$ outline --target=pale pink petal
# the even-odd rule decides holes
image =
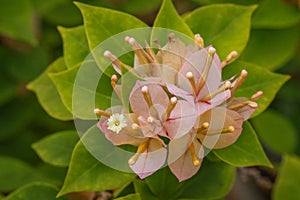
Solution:
[[[157,104],[165,108],[168,106],[169,102],[169,98],[165,91],[163,90],[161,86],[154,82],[147,82],[137,81],[130,94],[130,99],[129,97],[131,107],[134,113],[138,116],[142,116],[146,118],[148,118],[149,114],[149,108],[145,100],[141,90],[143,86],[147,86],[153,103],[153,105]]]
[[[213,148],[217,149],[226,147],[232,144],[237,140],[240,135],[242,131],[242,127],[243,119],[237,112],[220,107],[217,107],[213,109],[208,111],[202,115],[200,117],[199,126],[205,122],[209,122],[208,134],[198,134],[197,136],[205,147],[212,149]],[[222,133],[221,134],[221,129],[226,128],[230,126],[234,126],[234,132]]]
[[[179,88],[176,86],[172,84],[166,84],[167,88],[170,93],[174,95],[182,98],[186,100],[191,103],[194,103],[194,98],[193,94],[180,88]]]
[[[180,69],[183,63],[183,59],[185,56],[187,51],[186,46],[182,41],[177,38],[172,38],[174,39],[169,40],[166,46],[163,47],[162,64],[171,68],[178,72]]]
[[[174,108],[171,113],[170,116],[164,124],[164,127],[168,134],[168,136],[172,139],[178,138],[189,132],[193,127],[195,123],[198,116],[198,115],[193,105],[183,100],[179,100]]]
[[[141,129],[143,133],[144,137],[152,137],[156,135],[166,136],[165,130],[164,130],[162,126],[161,121],[157,120],[157,123],[159,124],[151,123],[153,124],[148,123],[147,119],[143,118],[145,117],[140,116],[138,119]]]
[[[193,142],[195,149],[195,151],[196,155],[200,163],[198,166],[194,166],[191,152],[188,150],[190,143],[189,141],[187,148],[185,142],[184,147],[185,145],[185,150],[183,153],[175,155],[174,154],[171,150],[178,148],[178,144],[173,145],[168,148],[170,148],[169,152],[168,163],[169,167],[173,174],[177,177],[180,182],[192,177],[192,176],[196,174],[200,167],[204,156],[204,150],[197,140]],[[181,139],[188,136],[184,136],[178,140],[183,140]],[[177,156],[180,155],[179,157]]]
[[[167,151],[164,147],[161,141],[154,139],[150,139],[148,147],[145,152],[141,153],[138,158],[134,165],[130,165],[130,166],[133,171],[142,179],[147,178],[145,177],[149,176],[161,168],[164,164],[166,160],[167,155]]]

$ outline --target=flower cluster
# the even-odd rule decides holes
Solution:
[[[133,68],[122,62],[109,51],[105,51],[104,56],[110,59],[116,72],[122,76],[122,71],[129,71],[137,77],[135,84],[129,94],[130,110],[126,109],[123,105],[113,106],[105,110],[95,109],[95,113],[100,116],[98,126],[108,139],[115,145],[131,144],[137,147],[137,152],[129,159],[128,163],[131,168],[140,178],[144,178],[152,174],[167,163],[173,174],[181,181],[185,180],[193,176],[199,169],[207,150],[223,148],[233,144],[241,134],[243,121],[247,120],[258,106],[255,101],[263,95],[261,91],[256,92],[251,98],[239,97],[234,97],[235,93],[245,80],[247,76],[247,70],[242,70],[241,75],[222,82],[222,70],[233,58],[237,57],[237,52],[232,51],[222,63],[212,46],[204,47],[203,39],[197,33],[194,38],[195,44],[187,46],[171,32],[168,37],[168,42],[163,48],[156,40],[157,52],[146,43],[146,48],[142,47],[134,38],[126,37],[125,41],[132,46],[135,55]],[[111,84],[118,96],[122,98],[122,83],[118,83],[118,76],[114,75],[111,78]]]

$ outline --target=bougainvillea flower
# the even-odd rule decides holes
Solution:
[[[203,159],[204,155],[204,147],[210,149],[214,149],[223,148],[228,146],[232,144],[237,140],[241,133],[242,129],[243,117],[236,112],[227,109],[222,107],[216,107],[204,113],[198,118],[198,122],[189,133],[178,139],[171,140],[169,144],[168,164],[173,174],[177,177],[179,181],[185,180],[193,176],[199,169]]]
[[[167,156],[167,152],[165,143],[156,135],[149,137],[144,136],[138,123],[137,116],[133,113],[129,113],[121,106],[115,106],[103,111],[96,108],[94,112],[99,115],[102,115],[98,123],[98,126],[105,135],[105,137],[115,145],[130,144],[138,147],[137,151],[128,161],[129,165],[134,172],[142,179],[152,174],[163,166],[165,162]]]
[[[179,100],[175,97],[170,98],[161,86],[155,82],[149,82],[137,81],[133,88],[129,98],[131,107],[133,112],[138,116],[138,120],[142,130],[145,136],[149,136],[158,135],[170,138],[180,137],[188,132],[194,126],[197,116],[197,114],[190,103],[184,100]]]
[[[246,70],[242,70],[239,77],[234,76],[228,80],[222,82],[222,68],[238,55],[234,50],[221,62],[214,48],[210,46],[205,48],[203,39],[197,33],[194,38],[194,45],[187,46],[171,33],[168,37],[168,43],[163,47],[155,40],[158,50],[156,54],[147,42],[145,49],[133,38],[126,36],[125,41],[132,46],[133,51],[135,52],[134,67],[130,67],[119,60],[109,51],[105,51],[104,55],[110,59],[116,72],[122,75],[121,67],[131,72],[144,81],[137,80],[130,92],[129,100],[132,113],[120,106],[110,108],[105,111],[95,110],[97,114],[101,115],[98,125],[108,139],[115,145],[130,144],[138,147],[136,154],[129,159],[128,163],[133,170],[140,178],[144,178],[152,174],[164,165],[168,153],[167,162],[172,173],[181,181],[188,179],[197,173],[206,154],[205,150],[225,148],[236,142],[242,131],[242,125],[259,106],[255,101],[261,97],[263,93],[259,91],[249,98],[243,97],[235,97],[236,93],[245,80],[248,74]],[[118,83],[117,75],[112,75],[111,84],[118,96],[122,99],[122,86]],[[164,141],[168,141],[168,152]]]
[[[182,97],[190,102],[195,104],[195,107],[198,113],[201,114],[210,109],[224,102],[231,97],[230,89],[231,85],[230,81],[222,82],[221,77],[221,65],[219,57],[215,53],[216,50],[212,47],[199,49],[188,56],[179,72],[178,79],[178,87],[171,84],[167,84],[168,90],[174,95]]]

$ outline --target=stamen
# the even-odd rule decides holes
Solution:
[[[114,73],[111,77],[111,85],[114,89],[118,80],[118,78]]]
[[[208,55],[206,61],[205,68],[204,66],[204,71],[202,76],[200,76],[199,85],[198,83],[197,94],[200,91],[205,84],[205,82],[208,76],[208,74],[210,70],[214,55],[216,51],[216,49],[212,47],[211,46],[208,50]]]
[[[168,36],[169,42],[172,43],[170,42],[175,42],[176,41],[175,34],[174,33],[170,33]]]
[[[148,123],[150,124],[154,123],[154,118],[150,116],[150,117],[147,118]]]
[[[232,98],[240,86],[244,83],[245,80],[248,75],[248,72],[246,70],[242,70],[240,75],[236,81],[233,88],[231,88],[231,96]]]
[[[186,77],[189,81],[195,95],[197,95],[197,87],[195,82],[194,77],[192,72],[187,72],[186,75]]]
[[[200,48],[204,48],[204,41],[202,37],[201,38],[200,34],[195,34],[194,37],[195,44]]]
[[[199,166],[200,165],[200,161],[198,159],[195,152],[195,148],[193,143],[192,143],[189,148],[190,153],[191,153],[193,164],[195,167]]]
[[[158,63],[158,61],[156,55],[153,50],[147,42],[145,40],[146,50],[146,51],[152,59],[154,63]]]
[[[135,130],[139,129],[140,127],[138,124],[134,123],[131,125],[131,127],[134,131]]]
[[[224,134],[229,133],[233,133],[235,130],[234,126],[230,126],[226,127],[220,130],[203,130],[199,132],[199,133],[203,135],[206,135],[211,134],[209,135],[216,134],[221,134],[219,133]]]
[[[209,123],[208,122],[204,122],[201,127],[197,129],[197,134],[200,133],[205,130],[208,129],[209,125]]]
[[[151,57],[146,53],[141,45],[133,38],[131,38],[127,36],[126,38],[125,36],[125,41],[131,45],[133,50],[134,50],[135,53],[138,57],[140,64],[145,64],[152,63],[153,61]]]
[[[258,104],[256,102],[252,101],[244,101],[246,102],[241,102],[241,103],[229,106],[228,109],[233,110],[238,110],[246,106],[248,106],[252,108],[257,108],[258,106]]]
[[[142,153],[148,148],[149,140],[146,141],[146,142],[139,145],[136,153],[128,160],[128,164],[130,165],[134,165],[139,157],[141,153]]]
[[[95,114],[100,116],[104,116],[109,118],[109,117],[112,115],[98,108],[95,108],[94,111]]]
[[[230,61],[238,56],[238,52],[236,51],[232,51],[221,64],[222,68],[224,68]]]
[[[149,108],[150,109],[153,105],[152,101],[151,96],[150,94],[147,86],[143,86],[141,90],[142,90],[142,93],[147,104]]]
[[[153,42],[155,44],[161,55],[162,57],[163,55],[163,51],[161,45],[159,43],[158,39],[154,39]]]
[[[121,72],[121,67],[122,67],[129,71],[132,70],[132,67],[129,66],[120,61],[117,57],[110,52],[111,51],[106,50],[104,53],[104,56],[111,60],[113,65],[119,69]]]
[[[222,92],[223,92],[231,87],[231,85],[230,81],[226,81],[224,84],[215,91],[205,96],[200,100],[204,102],[205,102],[210,100]]]
[[[175,107],[177,103],[177,99],[176,97],[172,97],[170,100],[170,101],[165,113],[164,113],[162,117],[163,121],[167,120],[169,117],[172,111]]]
[[[250,100],[255,101],[259,99],[263,96],[263,92],[261,91],[259,91],[252,95],[251,99],[250,97]]]

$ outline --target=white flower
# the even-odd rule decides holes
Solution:
[[[117,114],[112,114],[109,118],[107,123],[108,127],[108,129],[118,134],[122,129],[123,128],[127,126],[126,121],[124,117],[124,115],[116,113]]]

